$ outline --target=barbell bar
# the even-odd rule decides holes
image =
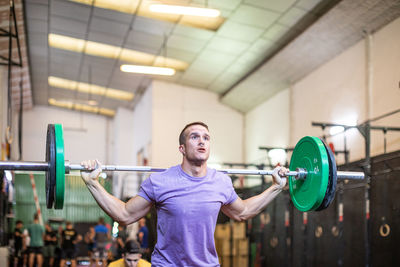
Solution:
[[[299,141],[293,151],[289,169],[292,169],[286,175],[289,181],[289,191],[294,205],[301,211],[321,210],[327,208],[333,200],[336,188],[337,179],[364,179],[364,172],[336,171],[336,163],[333,154],[328,146],[320,139],[316,137],[306,136]],[[91,171],[78,164],[72,164],[68,161],[64,159],[64,146],[62,126],[59,124],[49,124],[47,129],[46,150],[46,162],[10,161],[0,161],[0,170],[42,171],[46,172],[46,203],[48,208],[62,209],[64,201],[65,175],[72,171]],[[103,171],[122,171],[145,172],[162,172],[166,170],[165,168],[157,168],[146,166],[105,165],[101,167]],[[273,175],[273,170],[229,169],[220,169],[219,171],[226,174],[247,175]]]
[[[46,162],[37,162],[15,161],[0,161],[0,170],[10,170],[33,171],[42,171],[47,172],[49,169],[49,164]],[[168,170],[165,168],[156,168],[148,166],[141,166],[119,165],[102,165],[102,171],[111,171],[144,172],[162,172]],[[237,175],[272,175],[274,170],[267,170],[237,169],[219,169],[216,171],[222,172],[226,174]],[[364,179],[364,172],[338,171],[337,176],[338,179]],[[69,161],[65,161],[65,173],[68,174],[72,171],[92,171],[79,164],[70,164]],[[286,173],[286,176],[293,176],[297,179],[306,179],[307,175],[307,171],[303,169],[299,168],[295,171],[290,171]]]

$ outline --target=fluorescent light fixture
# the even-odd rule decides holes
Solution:
[[[123,64],[125,65],[121,65],[120,70],[124,72],[134,73],[147,74],[159,75],[170,76],[174,75],[176,71],[174,69],[165,67],[157,67],[147,66],[131,65]]]
[[[344,127],[342,126],[334,126],[330,128],[330,135],[335,135],[340,133],[344,131]]]
[[[170,14],[187,15],[191,16],[212,17],[219,17],[220,15],[220,11],[216,9],[204,8],[185,6],[168,5],[158,4],[153,4],[149,6],[150,11],[154,12]]]
[[[93,106],[97,106],[98,104],[99,103],[95,100],[89,100],[87,101],[88,105]]]
[[[147,65],[159,67],[166,67],[173,68],[177,70],[184,70],[188,67],[188,63],[171,58],[155,55],[134,50],[106,44],[95,42],[85,40],[56,34],[48,34],[48,41],[50,46],[56,48],[80,53],[84,53],[89,55],[113,59],[117,59],[124,61],[143,65]]]
[[[129,101],[133,99],[134,95],[133,93],[117,89],[103,87],[97,85],[80,82],[75,81],[61,78],[52,76],[48,77],[48,84],[53,87],[66,89],[75,91],[76,90],[80,92],[94,94],[104,96],[108,98],[113,98],[113,99]]]
[[[92,113],[97,113],[103,115],[109,116],[111,117],[115,115],[115,111],[111,109],[96,107],[81,104],[72,102],[73,101],[60,101],[53,98],[49,98],[51,99],[48,99],[48,103],[53,106],[69,109],[74,110],[87,112]]]
[[[132,14],[143,17],[180,24],[186,26],[215,31],[224,23],[225,19],[220,15],[220,11],[215,9],[207,8],[189,7],[185,6],[179,7],[179,11],[182,12],[182,8],[188,13],[183,16],[179,13],[176,13],[177,7],[172,5],[175,3],[189,2],[187,1],[164,1],[144,0],[140,1],[136,0],[95,0],[97,1],[89,0],[70,0],[70,1],[99,8],[112,10],[128,14]],[[165,12],[166,8],[162,8],[164,13],[154,12],[150,9],[157,9],[161,6],[170,3],[167,7],[169,9],[173,8],[175,12],[171,13],[165,13]],[[200,16],[203,14],[208,16]]]
[[[285,150],[283,149],[271,149],[270,151],[269,149],[268,155],[271,161],[272,166],[273,165],[277,165],[279,163],[280,165],[284,165],[286,162],[287,154]]]

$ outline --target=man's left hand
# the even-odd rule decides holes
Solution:
[[[273,183],[279,187],[281,189],[283,189],[285,186],[287,181],[286,174],[286,173],[290,171],[284,167],[279,166],[275,168],[272,174],[273,179]]]

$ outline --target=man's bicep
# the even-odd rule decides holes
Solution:
[[[243,201],[239,196],[235,201],[229,204],[222,206],[221,211],[229,217],[235,220],[240,220],[240,216],[243,212],[245,208],[245,206]]]
[[[152,202],[151,202],[140,196],[136,196],[132,198],[126,203],[126,207],[125,207],[130,219],[129,218],[130,223],[136,222],[138,220],[143,217],[149,212],[152,205]]]

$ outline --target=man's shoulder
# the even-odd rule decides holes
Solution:
[[[177,166],[173,166],[165,170],[166,171],[152,173],[143,183],[145,184],[149,183],[152,185],[157,185],[162,186],[160,185],[165,185],[165,181],[169,181],[167,180],[171,177],[177,177],[178,174],[179,176],[179,165],[175,165]]]
[[[179,165],[175,165],[175,166],[170,167],[161,172],[152,173],[149,177],[149,178],[154,179],[163,179],[168,176],[175,175],[179,172]]]
[[[208,168],[208,170],[207,175],[217,181],[221,181],[226,183],[227,182],[229,183],[231,180],[231,178],[225,173],[212,168]]]

